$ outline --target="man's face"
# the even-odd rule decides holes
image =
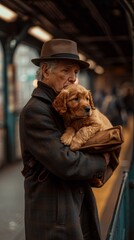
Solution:
[[[43,72],[43,82],[45,83],[54,89],[57,93],[59,92],[65,87],[76,82],[77,78],[77,74],[80,68],[79,67],[77,64],[69,60],[64,60],[59,62],[58,62],[54,68],[50,71],[49,69],[46,69],[46,65],[44,64],[42,68]]]

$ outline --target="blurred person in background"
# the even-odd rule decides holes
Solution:
[[[53,100],[62,89],[70,84],[74,84],[77,79],[77,74],[81,69],[88,68],[88,63],[79,59],[77,44],[73,41],[65,39],[53,39],[43,44],[40,58],[32,59],[33,63],[40,67],[37,73],[38,85],[34,90],[31,98],[23,109],[20,116],[20,136],[22,155],[24,167],[22,173],[25,178],[24,184],[25,190],[25,228],[26,240],[101,240],[96,202],[91,187],[91,182],[93,178],[103,178],[109,162],[109,155],[105,154],[90,154],[79,151],[72,152],[69,147],[62,144],[60,138],[65,130],[63,119],[54,109],[52,105]]]
[[[118,125],[122,125],[122,126],[126,125],[127,118],[127,114],[125,105],[124,100],[120,94],[117,88],[113,87],[114,88],[109,89],[109,91],[105,91],[104,95],[105,95],[102,101],[102,103],[100,109],[101,110],[103,114],[105,114],[114,126]]]
[[[130,116],[134,114],[134,90],[133,85],[129,82],[124,82],[121,86],[121,93],[125,106],[128,116]]]

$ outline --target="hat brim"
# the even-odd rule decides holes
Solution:
[[[89,63],[88,63],[84,61],[71,58],[63,57],[49,57],[45,58],[36,58],[31,60],[32,63],[37,66],[40,66],[40,63],[44,61],[44,62],[48,60],[55,60],[59,59],[64,60],[70,60],[77,63],[79,65],[80,69],[87,69],[89,67]]]

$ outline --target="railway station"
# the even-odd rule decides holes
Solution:
[[[29,100],[34,89],[36,89],[38,83],[37,76],[38,67],[30,61],[40,56],[42,44],[52,39],[69,39],[76,42],[79,50],[79,56],[81,60],[89,63],[89,68],[85,70],[81,70],[78,75],[78,79],[79,83],[91,91],[95,106],[104,114],[107,116],[114,126],[121,125],[123,132],[123,140],[119,157],[119,164],[110,178],[101,188],[93,187],[92,189],[96,200],[99,216],[102,240],[134,240],[134,147],[134,88],[134,2],[130,0],[79,0],[75,1],[67,0],[1,0],[0,3],[0,240],[25,240],[24,213],[24,177],[21,172],[23,168],[23,164],[21,152],[19,126],[19,122],[21,110]],[[70,240],[78,240],[76,239],[67,239]]]

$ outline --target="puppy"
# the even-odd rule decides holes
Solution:
[[[71,150],[77,150],[81,148],[81,146],[85,144],[96,132],[107,129],[112,127],[112,125],[106,116],[101,113],[97,108],[95,108],[92,97],[91,92],[84,87],[78,84],[72,84],[63,89],[55,99],[53,103],[53,107],[57,110],[64,120],[66,129],[65,133],[61,136],[61,142],[66,145],[70,146]]]

